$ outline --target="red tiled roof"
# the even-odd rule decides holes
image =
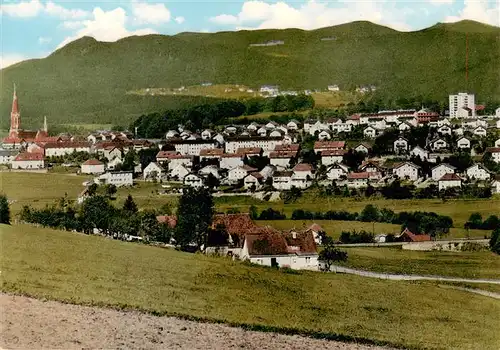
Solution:
[[[70,142],[51,142],[45,143],[43,147],[46,149],[49,148],[77,148],[90,147],[90,143],[86,142],[77,142],[79,141],[74,142],[68,141]]]
[[[200,152],[200,156],[220,156],[224,153],[222,148],[215,148],[213,149],[201,149]]]
[[[487,149],[486,147],[486,152],[495,153],[500,153],[500,147],[488,147]]]
[[[276,145],[274,151],[298,151],[300,147],[300,145],[298,144],[282,144],[280,145]]]
[[[81,165],[102,165],[103,163],[96,159],[90,159],[86,161]]]
[[[293,171],[312,171],[312,166],[310,164],[304,163],[299,163],[301,164],[297,164],[293,169]]]
[[[314,223],[307,229],[317,232],[323,231],[323,228],[319,225],[320,224]]]
[[[220,156],[223,158],[240,158],[240,160],[243,156],[242,154],[234,153],[225,153]]]
[[[44,155],[40,153],[31,153],[23,152],[25,153],[21,153],[16,156],[15,161],[39,161],[44,159]]]
[[[164,215],[162,216],[157,216],[156,218],[158,222],[163,223],[167,223],[170,228],[175,228],[177,223],[177,217],[174,215]]]
[[[347,174],[347,178],[350,179],[369,179],[370,175],[370,173],[366,172],[361,172],[359,173],[351,173]]]
[[[418,234],[418,235],[413,233],[407,228],[405,228],[402,233],[397,237],[400,238],[404,236],[408,237],[412,242],[416,242],[431,241],[431,236],[426,234]]]
[[[248,175],[251,175],[257,179],[259,179],[257,180],[263,179],[262,173],[261,175],[259,172],[252,172]]]
[[[240,167],[249,172],[251,172],[257,171],[257,169],[252,167],[245,164]]]
[[[270,227],[264,227],[260,235],[247,235],[245,238],[249,254],[252,255],[265,255],[312,254],[317,254],[316,245],[313,235],[310,231],[298,232],[288,232],[282,233]]]
[[[239,155],[254,154],[259,154],[262,152],[262,148],[258,147],[249,147],[245,148],[238,148],[236,153],[241,154]]]
[[[169,159],[179,154],[177,151],[159,151],[156,156],[157,160],[159,158],[165,158]]]
[[[322,157],[329,156],[342,156],[346,153],[345,150],[331,149],[327,149],[323,151],[321,151],[321,155]]]
[[[291,158],[296,156],[297,155],[297,151],[272,151],[274,152],[270,152],[269,158]]]
[[[345,146],[345,141],[316,141],[314,145],[314,149],[343,149]]]
[[[440,181],[461,181],[461,178],[457,175],[454,173],[446,173],[448,174],[444,174],[439,180]]]
[[[290,177],[294,174],[293,173],[292,171],[277,171],[273,173],[273,178],[276,177]]]

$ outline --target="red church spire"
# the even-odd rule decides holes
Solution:
[[[16,92],[16,87],[14,83],[14,87],[13,100],[11,114],[11,120],[10,133],[15,132],[16,132],[16,134],[20,127],[20,115],[18,103],[18,100]]]

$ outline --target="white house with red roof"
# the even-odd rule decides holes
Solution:
[[[330,180],[338,180],[342,178],[346,178],[349,171],[348,167],[345,165],[340,163],[336,163],[329,167],[326,173],[327,179]]]
[[[308,188],[312,183],[314,176],[313,169],[311,165],[306,163],[301,163],[296,165],[293,169],[293,173],[291,179],[291,187],[292,186],[302,189]]]
[[[447,173],[442,176],[438,181],[438,185],[439,191],[449,188],[456,188],[456,187],[460,188],[462,185],[462,181],[460,177],[454,173]]]
[[[231,169],[235,168],[244,164],[243,159],[244,156],[240,154],[234,153],[225,153],[221,155],[219,165],[221,169]]]
[[[277,167],[278,168],[285,169],[289,167],[290,165],[291,160],[297,155],[297,151],[273,151],[269,153],[270,164]]]
[[[44,155],[39,153],[29,153],[25,152],[23,153],[19,153],[14,159],[11,164],[12,169],[24,169],[28,170],[43,169],[45,165],[44,162]]]
[[[62,156],[71,154],[75,152],[81,152],[90,153],[90,144],[87,142],[67,141],[69,142],[56,142],[52,143],[52,142],[44,144],[43,148],[45,149],[45,157],[56,156]]]
[[[208,149],[202,149],[200,152],[200,160],[209,159],[220,159],[223,154],[224,153],[222,148],[216,148],[210,149],[206,148]]]
[[[432,179],[436,181],[437,181],[442,178],[445,174],[454,173],[455,173],[456,168],[453,166],[449,164],[445,163],[441,163],[431,169]]]
[[[314,149],[315,153],[321,152],[327,150],[343,150],[345,147],[345,141],[316,141],[314,144]]]
[[[81,173],[84,174],[101,174],[105,172],[105,164],[100,161],[96,159],[90,159],[86,161],[81,165]]]
[[[369,182],[370,177],[370,173],[368,172],[361,172],[359,173],[351,173],[347,174],[348,186],[348,187],[355,188],[367,187]]]
[[[341,163],[343,160],[344,154],[347,153],[343,150],[328,149],[330,150],[327,150],[321,151],[321,163],[326,166],[337,163]]]
[[[277,190],[290,190],[292,186],[292,178],[293,172],[291,171],[275,171],[272,176],[273,183],[273,187]]]
[[[258,170],[247,165],[243,165],[232,169],[228,171],[228,179],[230,183],[236,183],[241,180],[243,179],[250,173],[257,171]]]
[[[251,173],[250,173],[245,177],[243,181],[244,185],[244,188],[249,189],[253,189],[257,190],[261,187],[263,180],[263,176],[258,172],[253,172]]]
[[[414,181],[418,180],[420,167],[410,162],[404,162],[397,165],[393,168],[393,174],[397,176],[401,179],[407,179],[413,181]]]

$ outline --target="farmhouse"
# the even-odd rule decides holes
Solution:
[[[491,175],[490,171],[486,169],[483,165],[479,164],[475,164],[465,170],[467,175],[470,179],[481,180],[489,180],[491,176]]]
[[[299,232],[293,231],[286,233],[282,233],[268,228],[266,232],[259,235],[245,235],[241,256],[241,260],[248,260],[252,263],[266,266],[283,267],[294,269],[318,270],[318,255],[315,241],[312,232]]]
[[[370,176],[370,173],[366,172],[362,172],[360,173],[349,173],[347,176],[348,183],[348,187],[357,188],[363,187],[367,187]]]
[[[448,173],[444,175],[439,179],[438,184],[439,191],[449,188],[457,187],[461,187],[462,183],[462,181],[459,176],[453,173]]]
[[[393,174],[397,176],[401,179],[406,179],[414,181],[418,180],[420,167],[410,162],[405,162],[398,165],[396,165],[393,169]]]
[[[90,159],[86,161],[81,165],[81,173],[84,174],[101,174],[105,172],[105,164],[96,159]]]
[[[411,232],[408,228],[405,228],[401,233],[401,234],[395,237],[398,241],[405,242],[418,242],[431,241],[431,236],[426,234],[415,234]]]
[[[431,169],[432,179],[436,181],[440,180],[445,174],[454,174],[456,169],[455,167],[445,163],[441,163]]]
[[[12,169],[28,169],[26,170],[43,169],[44,167],[44,158],[43,154],[37,153],[29,153],[25,152],[23,153],[19,153],[14,159],[11,164]]]

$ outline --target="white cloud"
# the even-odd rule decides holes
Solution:
[[[464,7],[458,16],[449,16],[445,18],[444,22],[454,22],[462,20],[473,20],[485,23],[496,26],[500,26],[500,2],[491,2],[487,0],[464,0]]]
[[[39,0],[32,0],[28,2],[22,2],[10,4],[4,4],[0,5],[0,11],[2,15],[5,14],[12,17],[20,17],[25,18],[34,17],[38,15],[42,11],[44,7]]]
[[[185,22],[185,18],[182,16],[177,16],[179,17],[175,17],[174,21],[175,19],[175,23],[176,22],[179,24],[181,24]]]
[[[7,54],[5,55],[1,55],[0,58],[0,69],[2,69],[19,62],[28,59],[28,58],[20,54]]]
[[[5,14],[11,17],[29,18],[38,16],[40,14],[44,13],[50,16],[58,17],[62,19],[75,19],[88,17],[89,13],[90,12],[79,9],[67,9],[50,1],[45,4],[42,3],[38,0],[32,0],[23,2],[8,4],[4,4],[0,5],[0,11],[2,15]]]
[[[445,4],[450,5],[454,3],[454,0],[429,0],[429,4],[430,3],[434,5],[443,5]]]
[[[171,18],[171,13],[164,4],[159,3],[155,4],[143,3],[136,1],[132,1],[132,12],[134,20],[137,24],[152,24],[156,25],[169,22]]]
[[[83,28],[79,29],[75,35],[66,38],[58,47],[58,49],[70,42],[85,36],[90,36],[100,41],[115,41],[128,36],[154,34],[158,32],[150,28],[144,28],[132,31],[128,30],[125,25],[127,21],[127,16],[125,10],[122,8],[118,8],[109,11],[105,11],[98,7],[93,9],[93,18],[88,20],[81,21]]]
[[[67,29],[74,30],[82,28],[84,26],[84,22],[82,21],[65,21],[60,24],[60,27]]]
[[[411,15],[409,10],[395,7],[394,3],[386,3],[375,0],[358,1],[354,2],[344,1],[335,4],[331,3],[321,3],[311,0],[304,4],[292,6],[282,1],[274,3],[267,3],[263,1],[246,1],[243,5],[241,10],[236,16],[229,14],[222,14],[210,19],[214,23],[228,25],[237,25],[237,29],[265,29],[274,28],[278,29],[289,28],[314,29],[322,27],[363,20],[369,21],[405,31],[411,29],[405,22],[405,17]]]
[[[38,39],[38,43],[41,45],[49,43],[53,40],[52,39],[51,37],[39,37]]]
[[[62,19],[76,19],[85,18],[89,16],[90,12],[79,9],[67,9],[50,1],[45,5],[45,11],[50,15],[58,17]]]

